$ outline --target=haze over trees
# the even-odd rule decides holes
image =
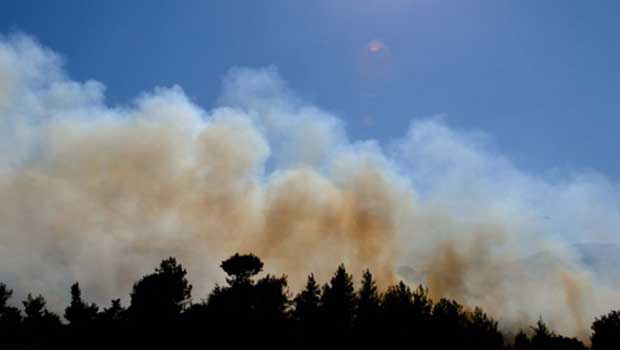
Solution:
[[[64,320],[47,309],[44,297],[28,295],[21,309],[11,305],[12,290],[0,282],[0,348],[23,349],[67,348],[72,349],[110,349],[129,348],[172,349],[201,345],[206,348],[221,345],[234,348],[264,346],[272,348],[313,348],[338,346],[349,348],[382,348],[404,345],[419,349],[538,350],[578,350],[587,348],[580,340],[556,334],[540,319],[532,328],[522,330],[509,339],[499,330],[497,322],[478,307],[470,308],[450,299],[430,300],[427,288],[422,285],[412,288],[403,282],[388,286],[383,293],[369,270],[365,271],[356,290],[353,276],[348,273],[344,265],[339,265],[330,280],[321,287],[313,274],[309,275],[304,289],[294,296],[288,291],[287,277],[268,275],[258,278],[263,269],[263,262],[257,256],[236,254],[221,263],[221,268],[227,273],[226,284],[216,286],[209,295],[197,302],[192,301],[192,286],[186,278],[187,272],[173,257],[166,259],[151,273],[134,283],[128,307],[123,307],[119,299],[112,300],[109,306],[102,308],[85,300],[77,282],[70,287],[68,298],[70,302],[64,311]],[[620,349],[620,311],[613,311],[595,320],[592,325],[591,350]]]

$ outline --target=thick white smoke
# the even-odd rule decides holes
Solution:
[[[67,303],[69,285],[78,280],[89,298],[100,303],[129,294],[132,282],[151,270],[163,258],[174,255],[189,269],[196,299],[204,297],[213,284],[224,280],[218,262],[237,251],[255,253],[265,260],[268,271],[288,274],[294,291],[311,271],[324,281],[342,261],[358,276],[367,266],[386,284],[405,277],[409,282],[428,284],[434,297],[449,296],[469,305],[480,305],[500,320],[505,328],[519,327],[542,316],[556,330],[583,337],[593,317],[619,305],[620,293],[585,269],[570,243],[589,241],[616,242],[620,215],[619,187],[596,173],[577,173],[561,176],[527,174],[493,151],[486,135],[451,129],[439,117],[413,121],[407,134],[385,146],[375,141],[351,142],[340,118],[296,98],[274,69],[233,69],[225,79],[219,106],[206,111],[189,100],[180,87],[158,88],[142,94],[129,105],[110,107],[104,101],[104,87],[96,81],[74,82],[64,74],[60,57],[23,35],[0,39],[0,280],[15,289],[17,300],[28,292],[43,293],[57,310]]]

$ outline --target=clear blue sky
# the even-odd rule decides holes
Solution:
[[[69,75],[76,80],[95,79],[106,84],[109,103],[123,103],[156,85],[180,84],[193,99],[206,108],[212,106],[219,93],[220,80],[230,67],[275,65],[294,90],[313,103],[339,114],[346,122],[352,139],[376,138],[382,142],[403,134],[412,118],[445,113],[447,123],[458,128],[483,130],[495,139],[497,148],[523,169],[536,172],[556,168],[596,169],[617,181],[620,177],[620,23],[620,0],[403,0],[233,1],[166,1],[160,0],[130,1],[55,1],[5,0],[0,3],[0,33],[20,31],[34,36],[43,44],[66,56]],[[367,50],[372,39],[382,43],[377,52]]]

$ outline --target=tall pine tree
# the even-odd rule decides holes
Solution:
[[[361,286],[358,292],[358,296],[357,305],[354,323],[354,329],[356,342],[361,346],[366,345],[376,345],[377,341],[380,337],[380,333],[381,297],[378,291],[377,284],[369,270],[366,270],[362,277]]]
[[[362,277],[361,286],[358,294],[358,298],[355,323],[357,327],[363,330],[370,330],[378,320],[381,308],[381,297],[378,291],[377,284],[369,270],[366,270]]]
[[[78,283],[77,282],[71,286],[71,301],[69,306],[65,310],[64,317],[69,321],[70,325],[76,327],[85,326],[89,322],[95,319],[98,311],[98,306],[94,303],[89,305],[81,299],[81,291]]]
[[[321,303],[323,320],[328,327],[325,327],[332,332],[330,335],[334,340],[344,340],[350,336],[357,300],[353,280],[351,275],[347,273],[345,266],[341,264],[331,279],[329,284],[326,284],[323,288]]]
[[[321,293],[320,288],[313,274],[309,274],[306,285],[303,291],[298,294],[294,299],[294,307],[293,316],[295,320],[304,324],[316,322],[319,312]]]

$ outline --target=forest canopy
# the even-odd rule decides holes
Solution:
[[[128,306],[122,306],[120,299],[112,300],[109,306],[102,307],[86,301],[77,282],[69,288],[69,303],[62,318],[47,309],[44,297],[28,295],[21,308],[11,306],[12,289],[0,282],[0,346],[18,349],[69,348],[177,348],[201,343],[224,344],[230,347],[255,346],[315,348],[327,344],[350,347],[379,347],[413,344],[420,349],[539,350],[575,350],[587,348],[583,341],[557,334],[546,325],[542,318],[534,325],[515,334],[503,334],[496,321],[481,308],[462,305],[457,301],[444,298],[432,301],[425,286],[412,287],[401,281],[384,289],[380,288],[369,270],[365,271],[356,290],[353,276],[347,272],[345,265],[338,266],[331,279],[321,286],[312,273],[308,276],[305,288],[294,296],[288,289],[287,276],[260,275],[264,263],[254,254],[236,254],[221,263],[221,267],[228,275],[225,285],[217,285],[206,298],[192,301],[192,286],[186,277],[187,272],[174,257],[167,258],[151,273],[141,278],[133,285]],[[620,311],[612,311],[594,321],[588,345],[594,350],[620,349]]]

